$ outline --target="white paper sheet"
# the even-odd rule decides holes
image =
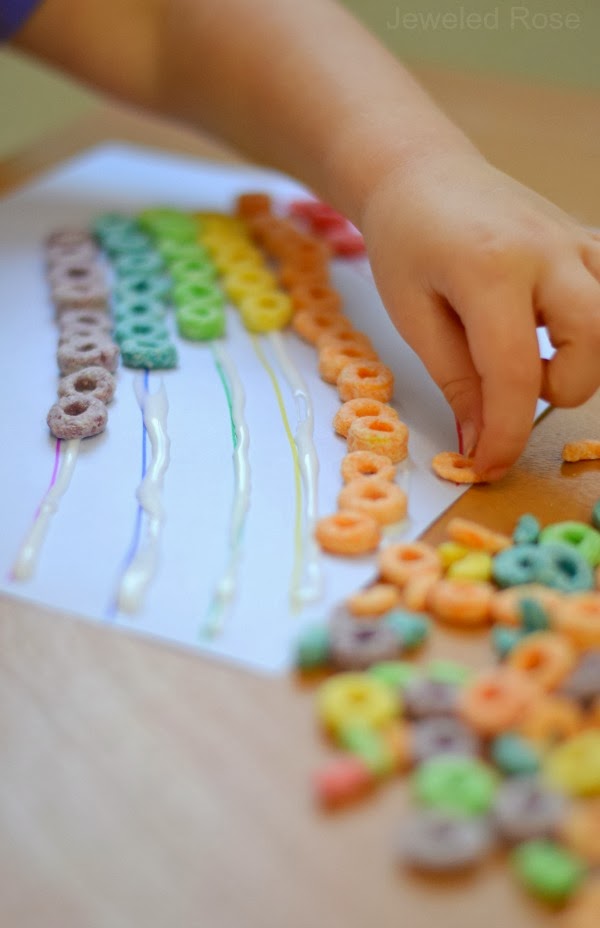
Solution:
[[[168,398],[171,459],[164,485],[165,528],[160,543],[160,565],[140,613],[130,618],[112,610],[117,582],[135,535],[137,514],[136,490],[141,478],[143,431],[132,371],[121,370],[106,433],[83,442],[69,487],[49,525],[35,574],[25,583],[10,579],[11,567],[52,476],[56,444],[47,431],[44,419],[56,393],[56,331],[44,276],[41,245],[45,236],[59,225],[88,224],[96,214],[113,209],[129,213],[148,205],[169,204],[183,208],[230,210],[237,194],[247,190],[268,190],[280,203],[307,192],[289,179],[270,172],[202,163],[124,146],[105,146],[78,157],[0,204],[0,418],[4,438],[0,472],[0,588],[10,594],[184,645],[272,673],[288,668],[293,642],[304,623],[326,615],[331,605],[366,582],[374,574],[373,557],[347,561],[321,556],[325,590],[320,600],[297,612],[290,607],[290,583],[294,568],[294,528],[297,503],[293,454],[270,377],[234,310],[229,310],[226,348],[244,386],[252,495],[241,542],[236,593],[220,634],[207,640],[203,633],[215,587],[229,563],[233,476],[232,437],[226,398],[210,346],[177,340],[181,363],[177,371],[149,375],[150,392],[164,383]],[[434,453],[456,447],[454,423],[447,406],[414,354],[403,343],[386,316],[364,265],[339,261],[333,269],[334,282],[344,296],[345,310],[357,327],[366,332],[396,376],[395,407],[411,429],[410,456],[397,478],[409,492],[409,519],[388,533],[387,537],[413,539],[462,493],[462,489],[435,479],[428,466]],[[333,511],[341,483],[338,471],[346,443],[334,434],[331,423],[339,404],[335,389],[319,380],[315,351],[288,332],[283,337],[286,350],[304,378],[314,405],[314,439],[319,459],[318,508],[321,515]],[[297,429],[296,406],[269,338],[259,338],[260,348],[277,379],[292,433]]]

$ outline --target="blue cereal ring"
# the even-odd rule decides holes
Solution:
[[[493,564],[493,576],[497,584],[502,588],[532,583],[537,583],[566,592],[582,591],[592,589],[594,585],[594,577],[592,569],[588,562],[570,545],[548,543],[543,545],[519,545],[506,549],[495,556]]]
[[[524,514],[519,520],[514,530],[512,538],[515,545],[531,544],[535,544],[538,540],[540,534],[541,528],[540,524],[536,517],[531,514]]]
[[[154,339],[168,340],[169,334],[167,327],[161,319],[138,319],[129,317],[124,319],[117,324],[113,333],[115,341],[120,345],[125,341],[140,336],[150,337]]]
[[[115,271],[118,277],[127,277],[131,275],[141,275],[146,276],[155,274],[163,270],[163,262],[161,257],[155,250],[149,250],[130,253],[119,254],[115,259],[114,264]]]
[[[167,279],[158,275],[131,274],[121,276],[115,289],[114,297],[117,302],[127,298],[132,299],[138,297],[145,297],[159,300],[165,298],[169,292],[170,288],[170,284]]]
[[[157,339],[146,336],[139,336],[125,340],[121,346],[121,354],[123,365],[130,368],[145,369],[170,369],[176,367],[178,360],[177,351],[174,344],[165,339]]]

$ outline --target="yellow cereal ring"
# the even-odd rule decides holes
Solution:
[[[428,596],[428,605],[437,618],[446,623],[461,627],[477,627],[487,624],[490,619],[490,605],[494,591],[490,584],[468,580],[460,580],[439,580],[431,589]]]
[[[379,617],[400,604],[400,597],[397,587],[391,584],[377,583],[352,595],[346,601],[346,606],[351,614],[358,617]]]
[[[455,542],[449,541],[438,545],[437,549],[440,560],[444,568],[448,568],[454,563],[465,557],[469,552],[469,548]]]
[[[315,531],[315,537],[321,548],[331,554],[348,555],[358,555],[370,553],[378,548],[381,536],[381,529],[379,523],[371,516],[363,511],[350,511],[346,510],[320,519],[317,523]]]
[[[398,414],[394,408],[375,399],[363,398],[358,398],[344,403],[336,414],[333,422],[335,431],[346,439],[348,435],[349,430],[355,419],[368,417],[387,418],[398,419]]]
[[[457,483],[466,483],[470,484],[484,482],[484,478],[477,474],[473,469],[473,459],[458,453],[452,452],[441,452],[434,457],[431,462],[433,471],[442,479]]]
[[[321,378],[332,385],[336,383],[340,374],[348,363],[364,360],[368,361],[377,359],[376,352],[367,344],[353,343],[344,345],[337,342],[333,342],[324,346],[319,352],[318,368]]]
[[[243,323],[250,332],[261,333],[284,328],[290,320],[292,315],[291,303],[285,294],[275,291],[266,291],[260,294],[246,296],[239,304],[240,313]]]
[[[406,459],[408,451],[408,427],[396,417],[363,416],[355,419],[350,426],[347,437],[348,447],[348,452],[364,450],[386,455],[396,464]]]
[[[324,728],[335,736],[353,726],[365,726],[379,731],[389,725],[399,714],[399,700],[388,685],[365,673],[347,672],[338,674],[328,679],[320,688],[317,695],[317,714]]]
[[[551,784],[572,796],[583,797],[600,796],[600,731],[587,730],[578,734],[554,748],[546,758],[544,765],[544,774]]]
[[[346,455],[342,460],[341,471],[343,480],[346,484],[359,477],[378,477],[385,480],[394,481],[397,468],[388,456],[367,451],[354,451]]]
[[[513,545],[512,539],[507,536],[484,527],[473,521],[456,517],[450,520],[446,529],[450,539],[469,548],[480,550],[494,554]]]
[[[423,542],[401,542],[387,546],[380,554],[378,563],[380,574],[383,579],[396,585],[401,588],[411,579],[416,576],[425,574],[438,578],[441,573],[441,565],[435,548]]]
[[[470,551],[462,558],[453,562],[449,567],[447,571],[447,577],[454,579],[461,579],[477,581],[487,581],[491,579],[492,573],[492,558],[490,554],[485,551]]]
[[[240,265],[252,265],[258,268],[265,267],[262,256],[249,241],[226,240],[219,245],[207,246],[211,258],[219,273],[224,274],[231,273]]]
[[[381,478],[373,477],[357,477],[344,486],[338,497],[338,505],[342,510],[347,509],[358,511],[365,511],[383,525],[395,523],[405,518],[407,510],[407,497],[405,492],[397,485]]]
[[[360,397],[366,397],[379,400],[384,403],[388,403],[393,396],[394,379],[391,370],[380,361],[372,360],[368,361],[358,360],[347,364],[342,370],[337,380],[338,392],[343,402]]]
[[[248,296],[262,293],[273,290],[275,286],[275,278],[265,267],[244,261],[242,266],[238,268],[234,265],[232,270],[227,270],[222,281],[223,289],[232,302],[238,303]]]

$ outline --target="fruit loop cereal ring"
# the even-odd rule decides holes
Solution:
[[[250,192],[241,194],[237,197],[235,211],[237,216],[245,219],[259,215],[267,215],[271,213],[271,198],[267,193],[261,192]]]
[[[289,322],[292,316],[292,306],[288,297],[283,293],[275,291],[252,295],[248,295],[240,302],[239,307],[242,320],[248,330],[255,333],[261,333],[284,328]]]
[[[226,273],[222,280],[223,289],[232,302],[237,303],[248,296],[260,294],[273,290],[276,286],[275,278],[266,267],[251,267],[245,266],[240,269],[235,267]]]
[[[394,380],[391,370],[382,363],[374,360],[370,361],[357,360],[346,365],[341,372],[337,381],[338,391],[342,402],[361,397],[379,400],[384,403],[388,403],[392,399]]]
[[[600,650],[596,649],[588,652],[581,657],[576,667],[563,683],[561,689],[562,694],[580,703],[584,708],[588,708],[600,694]]]
[[[381,534],[381,529],[379,524],[374,518],[363,511],[346,511],[321,518],[317,523],[315,531],[315,537],[321,548],[331,554],[348,555],[360,555],[370,553],[376,550],[379,545]]]
[[[132,318],[143,319],[164,319],[166,314],[164,303],[159,299],[135,296],[124,299],[115,301],[113,308],[114,319],[118,322]]]
[[[579,889],[574,899],[570,901],[564,917],[560,923],[560,928],[597,928],[598,920],[598,914],[600,910],[600,880],[597,879],[593,882],[587,882],[583,887]]]
[[[111,372],[116,370],[119,357],[119,347],[105,336],[100,335],[96,338],[87,339],[72,337],[66,340],[58,347],[57,360],[61,374],[65,375],[92,366],[100,366]]]
[[[573,521],[552,524],[542,530],[539,537],[539,544],[560,543],[573,546],[578,552],[583,557],[594,567],[600,565],[600,533],[590,526],[584,523]]]
[[[565,598],[554,619],[554,628],[572,641],[576,646],[584,649],[600,647],[600,593],[589,593],[587,594],[576,594]]]
[[[398,639],[393,629],[382,620],[372,619],[358,619],[347,614],[345,610],[337,612],[330,624],[330,652],[332,663],[337,667],[344,670],[363,670],[376,663],[397,657],[399,649]]]
[[[451,579],[461,579],[475,581],[487,581],[491,579],[492,573],[492,559],[491,555],[484,551],[473,551],[468,553],[462,558],[454,562],[449,566],[446,576]]]
[[[329,644],[330,638],[328,625],[322,624],[316,624],[308,627],[302,632],[296,643],[295,660],[296,666],[302,670],[312,670],[325,667],[329,660]]]
[[[346,601],[346,606],[351,614],[358,617],[378,617],[386,613],[399,604],[400,598],[397,588],[393,584],[377,583],[372,586],[358,592],[349,597]]]
[[[424,616],[399,608],[394,608],[385,614],[384,619],[385,623],[393,628],[402,650],[412,650],[421,646],[429,636],[430,628],[428,619]]]
[[[564,592],[592,589],[594,581],[593,573],[589,564],[571,546],[555,544],[541,545],[525,545],[515,546],[499,553],[494,559],[493,575],[497,584],[502,587],[512,586],[530,583],[539,583]]]
[[[487,583],[459,579],[449,580],[441,579],[431,589],[428,596],[428,606],[438,619],[449,624],[462,627],[477,627],[490,623],[490,606],[494,591],[492,586]]]
[[[213,305],[219,308],[223,308],[225,304],[225,297],[217,284],[209,281],[205,281],[201,283],[186,281],[179,283],[173,288],[172,297],[173,302],[176,308],[184,308],[191,303],[203,302],[207,305]]]
[[[538,691],[525,674],[511,668],[500,667],[481,672],[461,690],[459,700],[459,709],[461,716],[477,731],[486,736],[496,735],[509,728],[518,721],[536,698]]]
[[[48,270],[51,272],[65,265],[70,265],[74,263],[78,263],[86,265],[94,265],[98,261],[99,255],[99,251],[93,242],[90,241],[73,245],[55,246],[47,250],[45,257]]]
[[[594,528],[600,531],[600,501],[598,501],[593,508],[591,515],[591,522]]]
[[[178,258],[177,260],[170,262],[168,268],[171,279],[178,285],[183,284],[187,281],[194,284],[203,285],[213,285],[217,279],[217,270],[210,258],[199,255],[198,257]],[[257,267],[249,262],[243,265],[244,269],[253,268]]]
[[[412,730],[412,746],[414,759],[417,763],[421,763],[441,754],[452,754],[464,756],[477,756],[480,746],[478,739],[468,727],[458,719],[449,718],[431,718],[416,723]]]
[[[535,896],[543,901],[551,903],[563,903],[577,890],[585,874],[585,868],[579,859],[553,842],[541,840],[534,840],[522,844],[513,852],[512,859],[513,868],[525,888]]]
[[[376,664],[369,668],[368,674],[374,676],[387,685],[396,693],[402,693],[406,686],[411,682],[420,677],[419,669],[413,664],[405,661],[394,660]]]
[[[344,482],[348,483],[359,477],[376,477],[388,481],[394,481],[396,473],[396,467],[388,456],[366,451],[356,451],[348,454],[343,458],[341,466],[341,474]]]
[[[432,587],[437,581],[437,575],[430,573],[425,573],[421,574],[416,574],[410,577],[405,584],[402,591],[404,604],[407,608],[418,612],[426,609],[429,593]]]
[[[163,272],[163,261],[159,253],[153,250],[148,251],[129,254],[124,254],[117,257],[114,263],[114,268],[117,276],[123,275],[127,276],[132,275],[149,275]],[[170,272],[172,275],[172,268]]]
[[[460,518],[454,518],[449,521],[446,531],[450,539],[469,548],[495,554],[504,549],[510,547],[512,543],[510,538],[504,535],[486,528],[472,521]]]
[[[337,808],[359,799],[368,793],[376,783],[376,779],[364,762],[360,758],[350,755],[346,755],[329,762],[325,768],[317,772],[313,777],[313,792],[318,803],[327,808]]]
[[[55,230],[48,235],[45,241],[46,248],[49,249],[55,246],[61,247],[66,246],[76,246],[92,242],[90,234],[86,229],[75,227],[67,227]]]
[[[150,336],[138,336],[125,340],[121,345],[121,353],[124,366],[136,369],[171,369],[177,366],[178,358],[176,347],[173,343],[165,339],[154,338]]]
[[[579,733],[555,747],[545,759],[544,768],[544,775],[552,785],[572,796],[581,797],[600,796],[600,731],[591,729]]]
[[[451,716],[456,714],[458,702],[458,687],[454,684],[417,677],[408,683],[404,690],[404,704],[407,715],[414,719],[422,719],[440,716]]]
[[[600,460],[600,441],[596,440],[589,439],[578,442],[566,443],[563,448],[562,455],[563,461],[568,462],[589,461]]]
[[[437,577],[441,574],[441,565],[435,548],[423,542],[400,542],[388,546],[380,553],[378,565],[380,573],[383,579],[402,588],[408,581],[417,575],[427,574]]]
[[[398,522],[405,518],[407,511],[407,497],[405,492],[397,485],[381,478],[371,477],[358,477],[345,485],[338,496],[338,506],[342,510],[365,511],[379,523],[385,525]]]
[[[191,303],[176,312],[176,321],[179,334],[184,338],[191,340],[209,340],[221,337],[225,334],[226,326],[226,319],[225,312],[219,306],[207,304],[201,301]]]
[[[145,336],[157,339],[168,339],[169,333],[167,328],[163,320],[143,319],[134,319],[120,321],[115,327],[113,334],[115,341],[119,344],[128,339],[135,338],[139,336]]]
[[[118,303],[124,299],[131,299],[142,297],[158,299],[162,299],[166,297],[170,290],[170,282],[165,278],[157,276],[147,276],[136,274],[120,277],[113,295]]]
[[[283,261],[304,270],[325,265],[329,262],[330,250],[326,244],[309,235],[296,232],[296,236],[290,236],[280,256]]]
[[[576,652],[568,640],[560,634],[542,631],[528,635],[519,642],[511,652],[507,661],[508,665],[527,674],[541,689],[548,691],[558,687],[575,665],[576,659]]]
[[[79,394],[68,394],[63,396],[51,408],[47,417],[47,422],[51,432],[56,438],[66,440],[91,437],[103,431],[107,423],[107,411],[103,402],[92,396],[83,396]]]
[[[504,782],[499,788],[493,808],[493,817],[495,826],[502,838],[509,843],[517,843],[542,838],[551,838],[557,834],[566,811],[567,805],[565,797],[559,793],[544,788],[535,778],[519,776]]]
[[[355,344],[341,345],[337,343],[330,343],[320,350],[318,366],[320,377],[327,382],[333,384],[337,383],[338,378],[345,366],[352,362],[364,360],[377,360],[377,353],[366,345]]]
[[[78,280],[64,280],[52,288],[52,299],[59,316],[64,310],[96,308],[106,310],[109,296],[107,285],[102,275],[97,274]]]
[[[325,238],[333,254],[340,257],[355,257],[366,253],[366,248],[363,237],[357,232],[350,229],[335,229],[330,231],[326,234]]]
[[[359,757],[369,769],[374,776],[379,777],[389,776],[393,772],[395,765],[395,759],[389,745],[382,732],[374,730],[363,725],[345,727],[340,734],[340,744],[353,755]]]
[[[342,308],[342,300],[340,295],[336,290],[326,285],[314,285],[310,286],[296,286],[289,291],[294,313],[307,310],[315,312],[326,313],[339,313]]]
[[[82,328],[95,328],[97,331],[107,335],[111,333],[112,329],[112,321],[109,315],[105,312],[94,310],[67,310],[61,314],[59,321],[59,326],[61,335],[66,334],[71,330]]]
[[[397,853],[403,863],[420,871],[432,873],[453,873],[469,868],[481,861],[490,849],[492,844],[492,835],[490,827],[485,820],[476,818],[463,818],[445,814],[435,810],[427,810],[414,814],[403,823],[402,830],[397,845]]]
[[[346,438],[352,425],[357,419],[366,418],[393,419],[398,421],[398,414],[394,408],[375,399],[363,398],[358,398],[344,403],[335,415],[333,423],[336,432]]]
[[[477,474],[473,468],[473,459],[456,452],[441,452],[434,456],[431,463],[432,468],[435,474],[442,479],[458,484],[471,484],[485,482],[485,478]]]
[[[408,427],[397,418],[374,416],[360,416],[355,419],[350,426],[347,437],[349,452],[364,450],[388,456],[394,464],[400,463],[407,457],[408,449]]]
[[[388,686],[371,676],[363,673],[349,672],[334,675],[322,684],[318,691],[316,703],[317,714],[324,728],[336,737],[343,729],[353,725],[369,727],[376,730],[381,730],[399,714],[399,703],[397,698]]]
[[[540,753],[528,740],[513,732],[498,735],[493,741],[490,747],[490,755],[493,762],[498,769],[507,776],[531,776],[539,772],[540,766]]]
[[[364,334],[350,327],[338,334],[333,334],[327,331],[320,335],[318,340],[317,347],[319,351],[327,347],[336,345],[340,350],[350,346],[363,347],[373,350],[373,346],[369,338]]]
[[[299,267],[295,264],[284,263],[279,267],[278,280],[282,287],[289,290],[296,289],[304,290],[316,287],[327,287],[329,284],[329,273],[326,265],[316,265],[312,266],[307,269]]]
[[[554,695],[546,695],[542,698],[536,699],[529,707],[516,727],[521,734],[542,748],[552,745],[572,736],[580,731],[583,723],[582,714],[578,706],[566,698]]]
[[[115,212],[101,214],[95,218],[92,225],[92,229],[95,236],[101,240],[106,236],[118,231],[118,232],[133,231],[135,228],[135,222],[128,216]]]
[[[521,603],[525,600],[538,602],[543,607],[550,618],[551,622],[562,600],[561,594],[539,584],[525,584],[515,587],[510,587],[494,594],[489,612],[493,621],[502,624],[512,626],[520,626],[522,619]]]
[[[121,254],[139,252],[147,252],[152,245],[147,235],[135,230],[131,230],[115,231],[103,236],[101,240],[102,247],[113,260]]]
[[[512,539],[515,545],[528,544],[532,544],[537,543],[541,529],[540,524],[536,517],[530,514],[524,514],[519,520],[515,528]]]
[[[352,331],[350,321],[340,313],[329,313],[316,310],[303,310],[295,313],[292,320],[292,327],[299,336],[311,344],[316,345],[323,334],[328,333],[339,335],[346,331]]]
[[[567,816],[563,818],[560,829],[560,837],[570,850],[596,867],[600,866],[600,800],[596,799],[572,808]],[[600,914],[600,903],[598,910]]]
[[[425,806],[456,816],[467,817],[483,815],[491,809],[496,794],[497,778],[495,772],[481,762],[473,758],[448,755],[435,757],[420,766],[413,777],[413,790],[418,800]]]
[[[48,275],[48,280],[53,291],[65,284],[97,282],[101,277],[101,273],[95,260],[84,261],[71,259],[55,265]]]
[[[90,366],[60,379],[58,386],[58,393],[59,397],[70,395],[85,395],[94,397],[107,405],[113,398],[116,386],[114,377],[104,367]]]

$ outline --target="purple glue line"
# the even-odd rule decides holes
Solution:
[[[56,438],[54,462],[53,469],[50,481],[36,509],[31,523],[34,524],[39,516],[44,501],[56,482],[60,466],[61,448],[62,441]],[[9,582],[13,582],[15,578],[13,569],[11,568],[8,573],[7,578]]]
[[[140,544],[143,514],[143,509],[140,503],[138,502],[135,518],[134,527],[131,543],[125,555],[118,574],[119,578],[123,576],[129,567],[137,553]],[[147,431],[142,410],[142,457],[141,478],[143,480],[146,474],[147,468]],[[117,597],[116,593],[106,609],[106,618],[110,620],[114,619],[118,611]],[[148,394],[149,378],[149,370],[145,368],[144,375],[144,393]]]

